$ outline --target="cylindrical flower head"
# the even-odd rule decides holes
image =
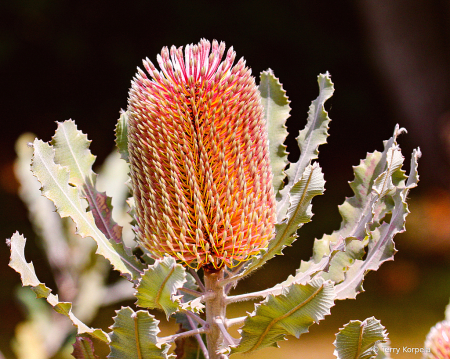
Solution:
[[[140,69],[133,80],[129,96],[128,145],[133,193],[135,201],[138,240],[157,258],[167,254],[194,268],[205,267],[216,269],[225,265],[231,267],[248,258],[266,246],[273,233],[275,217],[275,201],[269,157],[268,136],[258,89],[243,58],[234,66],[235,52],[230,47],[224,60],[225,43],[202,41],[197,45],[187,45],[183,54],[182,47],[163,48],[157,58],[161,72],[147,58],[143,63],[150,77]]]
[[[450,359],[450,322],[446,320],[437,324],[432,328],[427,336],[425,343],[425,350],[430,352],[424,355],[424,358],[431,359]]]

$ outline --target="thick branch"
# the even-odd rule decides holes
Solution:
[[[206,333],[207,345],[210,359],[225,359],[226,356],[218,353],[218,350],[224,342],[224,336],[216,320],[220,320],[224,321],[226,316],[226,306],[224,288],[220,285],[220,281],[223,280],[224,274],[223,269],[217,271],[213,271],[205,270],[205,286],[206,296],[212,294],[205,302],[206,321],[209,328],[208,332]]]

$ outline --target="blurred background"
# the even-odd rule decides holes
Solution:
[[[270,67],[283,85],[291,101],[288,146],[291,162],[300,155],[293,145],[298,132],[306,123],[308,105],[318,95],[317,74],[330,71],[337,92],[327,104],[332,122],[328,144],[321,147],[319,160],[327,181],[325,195],[314,200],[314,221],[302,228],[300,239],[279,258],[274,260],[239,286],[238,291],[263,289],[294,273],[301,259],[310,258],[313,240],[339,227],[340,217],[337,208],[352,193],[347,183],[353,179],[352,168],[369,152],[382,149],[382,142],[391,136],[397,122],[409,132],[398,139],[408,162],[413,148],[420,146],[423,153],[419,166],[421,183],[411,194],[407,232],[395,237],[398,253],[394,262],[385,263],[378,272],[370,273],[365,280],[365,291],[354,300],[337,303],[329,317],[300,338],[283,343],[281,351],[271,348],[257,353],[258,357],[332,358],[334,335],[349,320],[375,316],[388,330],[393,347],[421,347],[431,326],[444,318],[444,310],[450,296],[450,186],[449,169],[450,141],[450,2],[441,0],[289,1],[260,0],[256,1],[155,1],[135,0],[126,2],[88,1],[13,0],[0,2],[0,17],[1,138],[0,175],[0,238],[9,238],[18,229],[28,240],[26,251],[27,261],[33,260],[38,276],[51,287],[52,279],[47,263],[29,223],[25,207],[17,196],[18,184],[13,174],[14,144],[21,132],[31,132],[45,141],[50,140],[56,128],[55,122],[72,118],[92,142],[91,149],[100,165],[114,147],[114,127],[121,108],[126,108],[128,88],[142,58],[149,57],[153,62],[163,46],[197,43],[201,38],[222,40],[235,49],[238,57],[244,57],[256,76]],[[25,318],[15,294],[20,282],[18,274],[8,267],[9,250],[5,244],[0,249],[1,278],[0,303],[0,349],[7,358],[14,358],[10,344],[16,325]],[[94,322],[106,329],[117,306],[111,306],[101,310]],[[231,309],[237,312],[252,311],[252,306]],[[418,357],[413,354],[399,354],[397,358]]]

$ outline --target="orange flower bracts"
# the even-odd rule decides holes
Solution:
[[[207,267],[217,269],[223,266],[233,267],[266,246],[273,233],[276,207],[269,156],[268,136],[258,89],[243,58],[234,67],[235,52],[230,47],[224,60],[225,44],[201,40],[198,45],[187,45],[183,54],[182,48],[164,48],[157,58],[161,72],[147,58],[143,63],[150,77],[140,69],[133,81],[129,96],[128,144],[133,192],[136,209],[136,232],[139,240],[156,258],[167,254],[194,268]]]

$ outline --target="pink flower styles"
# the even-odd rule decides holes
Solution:
[[[157,258],[167,254],[195,269],[206,266],[210,269],[218,269],[225,265],[231,268],[266,246],[273,233],[275,218],[275,201],[269,157],[267,130],[259,93],[253,77],[241,58],[234,67],[235,53],[231,47],[222,61],[225,50],[224,42],[201,40],[199,44],[186,46],[183,54],[182,47],[163,48],[157,58],[161,72],[147,58],[143,63],[150,77],[140,69],[133,80],[129,96],[128,144],[132,185],[136,209],[136,233],[140,242]]]

